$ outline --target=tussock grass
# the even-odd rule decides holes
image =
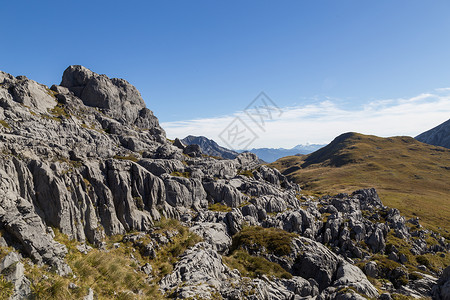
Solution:
[[[5,279],[4,279],[3,275],[0,275],[0,299],[8,299],[13,295],[14,291],[14,287],[13,283],[8,281]]]
[[[236,250],[229,256],[224,256],[223,261],[226,265],[232,269],[237,269],[243,277],[244,276],[254,278],[259,277],[263,275],[269,276],[274,276],[280,278],[285,278],[287,279],[292,278],[292,275],[281,267],[279,264],[268,261],[266,258],[255,256],[250,255],[247,251],[243,250]]]
[[[415,256],[410,251],[411,247],[410,243],[406,240],[395,237],[392,230],[387,234],[386,245],[386,252],[389,253],[394,246],[397,249],[399,254],[403,254],[407,257],[407,261],[403,265],[408,271],[410,277],[419,276],[417,273],[427,273],[431,275],[430,272],[424,271],[417,268],[420,265],[425,265],[430,271],[437,272],[444,269],[446,266],[450,265],[450,257],[448,253],[444,253],[443,257],[437,253],[429,253],[422,255]],[[402,264],[389,259],[387,255],[375,254],[372,259],[377,262],[382,277],[387,278],[390,272],[391,272],[396,268],[402,266]]]
[[[170,174],[172,176],[182,177],[189,178],[191,177],[191,173],[189,172],[183,172],[175,171]]]
[[[70,113],[69,113],[64,105],[60,103],[58,103],[54,108],[50,109],[48,109],[48,112],[52,114],[53,116],[58,117],[63,117],[68,119],[71,117]]]
[[[142,255],[139,248],[135,248],[131,242],[122,242],[123,236],[119,235],[110,237],[106,241],[106,250],[101,250],[94,248],[85,255],[76,249],[77,241],[69,240],[67,236],[55,229],[56,240],[65,245],[68,249],[66,261],[72,269],[75,277],[70,276],[62,277],[42,267],[38,267],[27,260],[26,269],[26,274],[31,281],[34,299],[79,299],[88,294],[89,287],[93,289],[97,299],[165,299],[158,289],[157,283],[164,276],[171,272],[180,255],[188,248],[199,242],[201,238],[191,232],[177,221],[172,219],[164,219],[155,224],[155,233],[163,234],[169,230],[178,232],[178,234],[171,238],[171,242],[159,248],[156,253],[156,258],[152,259]],[[139,268],[146,263],[150,263],[153,268],[152,280],[147,280],[147,276]],[[68,286],[71,282],[76,284],[78,288],[69,290]],[[145,236],[143,242],[151,240],[149,236]],[[114,243],[119,243],[119,248],[114,247]],[[3,285],[0,277],[0,287]]]
[[[242,175],[250,178],[254,178],[254,176],[252,170],[245,170],[239,169],[241,170],[238,170],[237,174],[240,175]]]
[[[290,253],[291,249],[291,241],[296,235],[280,229],[272,228],[265,228],[257,226],[246,226],[238,233],[233,238],[233,242],[230,251],[230,255],[223,257],[223,262],[231,268],[236,269],[244,276],[255,278],[262,275],[273,276],[280,278],[292,278],[291,274],[282,268],[279,264],[271,262],[262,256],[250,255],[249,252],[252,253],[264,254],[271,253],[279,255],[286,255]]]
[[[193,246],[202,240],[201,238],[184,227],[175,219],[167,219],[163,218],[154,225],[160,228],[154,232],[157,233],[163,233],[167,231],[177,231],[180,233],[172,238],[172,242],[160,248],[157,253],[156,258],[151,260],[154,271],[154,276],[159,279],[172,272],[174,264],[178,261],[178,256],[185,252],[186,249]]]
[[[228,206],[218,202],[219,203],[215,203],[208,206],[208,209],[212,211],[221,212],[228,212],[232,211],[232,208]]]
[[[121,238],[121,236],[113,237],[108,241],[108,251],[102,251],[94,248],[86,254],[79,252],[76,248],[76,242],[69,240],[66,236],[55,230],[57,240],[68,247],[69,252],[66,258],[67,263],[71,266],[75,278],[71,276],[62,277],[42,267],[30,264],[27,265],[27,275],[30,279],[32,283],[32,290],[34,299],[79,299],[88,294],[89,287],[93,289],[96,296],[100,299],[123,299],[118,296],[130,291],[134,293],[133,295],[140,294],[143,296],[138,299],[164,299],[158,291],[156,286],[146,282],[146,275],[138,269],[139,265],[144,263],[143,258],[136,254],[134,260],[131,256],[133,249],[122,244],[118,249],[113,248],[112,244]],[[68,288],[70,282],[74,283],[79,287],[75,289]]]

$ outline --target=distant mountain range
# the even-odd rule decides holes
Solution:
[[[303,154],[308,154],[313,152],[326,145],[318,144],[312,144],[298,145],[290,149],[280,148],[254,148],[250,150],[240,150],[234,151],[220,146],[213,140],[207,138],[203,136],[194,136],[190,135],[181,140],[185,145],[195,144],[199,145],[203,153],[208,155],[215,156],[219,156],[225,158],[232,159],[236,157],[239,153],[246,152],[250,152],[255,154],[262,160],[270,163],[275,161],[280,158],[287,156]]]
[[[248,151],[253,153],[257,155],[261,159],[265,161],[270,163],[275,161],[280,158],[287,156],[298,155],[308,154],[313,152],[321,148],[326,145],[320,144],[300,144],[290,149],[282,148],[254,148]],[[243,152],[243,150],[239,152]]]
[[[450,119],[445,122],[419,135],[415,137],[415,139],[421,142],[437,146],[441,146],[446,148],[450,148]]]

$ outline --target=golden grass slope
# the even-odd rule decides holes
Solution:
[[[339,136],[328,145],[309,155],[284,157],[269,165],[278,169],[294,181],[300,184],[306,193],[321,195],[326,194],[335,194],[341,192],[351,192],[357,189],[372,187],[376,188],[384,205],[397,208],[405,215],[409,217],[418,216],[423,224],[434,229],[441,227],[440,231],[450,231],[450,149],[425,144],[406,136],[386,138],[355,133],[346,133]]]

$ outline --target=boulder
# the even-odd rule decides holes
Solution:
[[[441,300],[446,300],[450,299],[450,266],[449,266],[444,269],[444,270],[442,274],[438,280],[436,285],[432,287],[432,294],[434,299]]]
[[[199,243],[192,248],[187,250],[182,256],[179,261],[175,266],[173,272],[163,278],[160,284],[162,290],[167,291],[175,290],[174,295],[178,298],[198,297],[206,299],[210,299],[214,293],[221,290],[223,285],[229,284],[233,280],[240,278],[238,274],[231,271],[228,267],[223,264],[221,256],[206,243]]]
[[[183,149],[183,153],[191,157],[200,157],[202,156],[202,152],[200,146],[195,144],[192,144],[187,146]]]
[[[0,274],[3,275],[6,280],[12,282],[14,289],[14,295],[9,299],[16,300],[28,298],[31,293],[31,283],[25,276],[25,269],[23,264],[20,260],[19,256],[14,252],[10,252],[4,257],[0,263]]]
[[[372,261],[371,261],[367,263],[366,264],[364,267],[364,271],[366,275],[372,277],[372,278],[376,278],[378,275],[378,267],[376,262]]]
[[[198,223],[190,228],[191,231],[203,238],[203,240],[209,244],[212,248],[214,250],[222,254],[227,254],[228,250],[231,245],[231,238],[227,232],[227,228],[221,223]]]

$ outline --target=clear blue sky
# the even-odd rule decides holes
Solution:
[[[242,109],[261,91],[265,91],[281,107],[307,104],[319,98],[330,97],[338,99],[347,107],[356,107],[373,100],[412,96],[438,88],[450,86],[450,1],[360,1],[317,1],[92,1],[2,1],[1,10],[2,28],[0,38],[0,69],[14,75],[23,75],[48,85],[59,83],[64,69],[71,64],[81,64],[96,72],[127,79],[139,89],[147,104],[163,122],[227,115]]]

